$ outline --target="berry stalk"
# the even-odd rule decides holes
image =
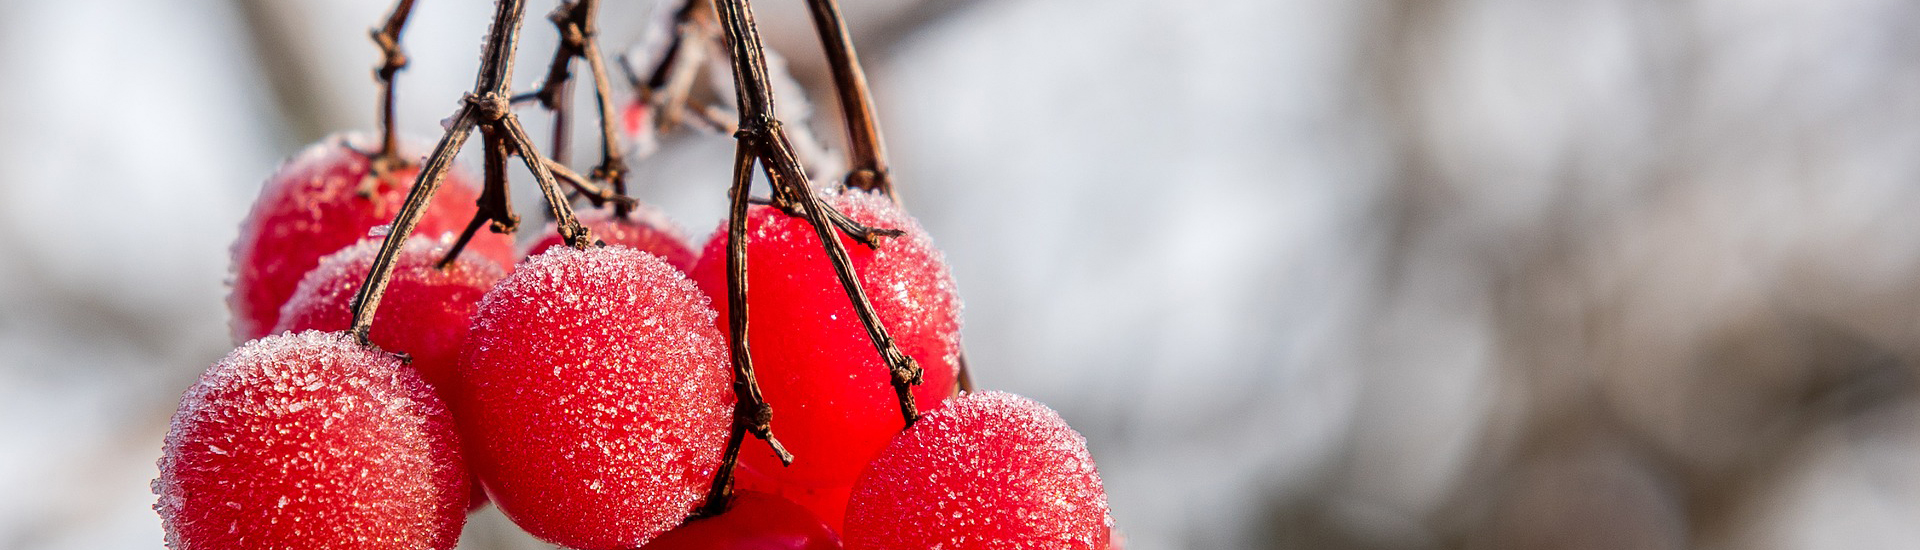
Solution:
[[[737,148],[732,185],[729,192],[730,202],[726,264],[728,270],[730,361],[734,371],[734,390],[736,394],[735,418],[723,458],[705,505],[701,511],[702,515],[713,516],[725,511],[731,496],[734,469],[745,434],[749,432],[768,443],[784,465],[792,464],[792,456],[773,435],[770,428],[772,413],[771,406],[766,403],[755,378],[750,351],[747,319],[748,261],[745,237],[754,159],[745,148]]]
[[[534,94],[545,107],[555,113],[555,147],[561,147],[564,131],[572,61],[577,58],[586,60],[594,85],[599,118],[601,161],[590,173],[591,178],[609,184],[614,194],[625,195],[626,187],[624,179],[628,169],[623,157],[618,139],[611,86],[597,36],[598,0],[573,0],[560,5],[549,17],[557,28],[561,39],[542,85]],[[625,217],[631,210],[631,204],[616,201],[615,215]]]
[[[571,246],[584,248],[592,243],[592,237],[573,215],[571,207],[548,168],[548,162],[538,152],[510,108],[512,60],[525,10],[525,0],[499,0],[490,30],[483,46],[482,62],[478,70],[473,91],[467,95],[421,170],[402,207],[393,220],[364,283],[353,300],[353,322],[350,330],[359,342],[370,345],[368,334],[374,315],[393,274],[395,259],[402,245],[418,224],[428,201],[444,179],[455,157],[476,125],[505,138],[532,172],[555,215],[560,232]],[[501,172],[505,163],[487,163],[487,193],[495,193],[504,203],[506,178]],[[503,216],[490,212],[482,200],[483,209],[475,214],[476,219],[513,219],[510,211]]]
[[[519,218],[512,210],[505,173],[506,159],[511,153],[511,148],[499,131],[495,130],[490,126],[481,127],[484,150],[483,174],[486,179],[480,196],[477,202],[478,209],[459,237],[436,266],[443,269],[452,264],[483,225],[491,225],[491,230],[498,233],[513,233],[517,228]]]
[[[874,111],[870,89],[836,0],[808,0],[810,12],[832,74],[849,142],[849,164],[844,183],[849,187],[879,192],[896,199],[889,171],[884,144]]]
[[[376,176],[383,175],[388,169],[406,163],[397,154],[395,119],[394,80],[397,72],[407,66],[408,59],[399,44],[400,35],[410,15],[415,0],[399,0],[384,25],[371,31],[371,37],[382,52],[382,65],[376,70],[375,75],[380,87],[380,107],[381,144],[379,151],[372,159],[371,172]]]
[[[764,48],[758,35],[747,0],[714,0],[732,56],[736,95],[740,118],[737,145],[744,153],[759,160],[774,190],[775,200],[798,212],[815,230],[840,282],[876,349],[888,366],[905,424],[911,425],[919,416],[909,387],[920,382],[921,369],[913,359],[900,349],[878,318],[854,272],[845,246],[836,238],[836,231],[845,231],[855,239],[869,239],[883,233],[878,230],[851,230],[815,193],[773,109],[773,99]],[[744,226],[730,226],[730,237],[736,242],[744,242]],[[740,273],[729,273],[729,289],[740,283]]]

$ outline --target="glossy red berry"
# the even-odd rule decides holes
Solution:
[[[499,509],[532,535],[572,549],[605,550],[636,547],[685,520],[712,483],[733,418],[731,372],[706,299],[682,274],[658,258],[620,245],[583,251],[561,246],[527,260],[481,300],[456,384],[455,413],[471,452],[470,461]]]
[[[816,488],[849,486],[869,460],[904,426],[889,374],[840,284],[810,224],[769,206],[754,206],[748,212],[749,336],[758,382],[774,411],[773,428],[779,439],[794,455],[793,465],[783,468],[763,441],[749,440],[742,452],[742,461],[778,481]],[[920,409],[927,410],[952,394],[956,371],[960,304],[942,257],[918,224],[886,198],[857,190],[829,197],[828,201],[854,220],[867,225],[905,231],[903,237],[881,238],[872,249],[840,234],[856,273],[882,322],[903,349],[924,368],[923,383],[912,390]],[[723,226],[709,242],[692,277],[715,302],[723,335],[727,328],[725,247],[728,240]],[[831,511],[814,509],[824,517]]]
[[[344,334],[311,331],[266,337],[243,345],[211,367],[184,397],[167,436],[154,487],[169,546],[177,550],[303,548],[419,550],[453,548],[463,523],[469,497],[468,478],[452,422],[441,400],[415,372],[402,367],[398,357],[357,344]]]
[[[662,535],[640,550],[840,550],[842,546],[838,536],[804,507],[777,496],[753,491],[739,491],[734,494],[726,511],[713,517],[692,520]]]
[[[1051,549],[1099,550],[1107,547],[1111,526],[1105,493],[1083,438],[1045,405],[1011,394],[990,391],[965,395],[926,415],[894,440],[858,479],[849,498],[844,535],[849,550],[920,550]]]
[[[370,178],[367,151],[375,151],[375,141],[352,135],[337,135],[312,145],[287,161],[266,181],[233,246],[232,289],[229,299],[234,339],[243,341],[264,336],[276,325],[280,308],[293,293],[298,282],[323,257],[367,237],[373,227],[391,224],[417,174],[416,166],[395,170],[385,178]],[[453,170],[436,193],[416,229],[416,234],[433,237],[463,230],[475,211],[476,191],[466,177]],[[515,259],[512,237],[482,230],[468,249],[509,266]]]
[[[580,212],[579,221],[591,230],[593,236],[608,245],[622,245],[658,256],[683,273],[691,270],[696,260],[696,252],[686,237],[665,215],[650,207],[639,205],[626,218],[616,217],[608,208]],[[551,222],[542,237],[528,248],[527,256],[536,256],[555,246],[566,245]]]
[[[735,470],[735,486],[738,490],[759,492],[778,496],[805,508],[836,533],[841,531],[847,502],[852,486],[851,482],[844,485],[829,485],[817,486],[792,483],[762,473],[751,465],[738,463]]]
[[[408,239],[396,257],[394,272],[376,314],[369,334],[371,342],[388,351],[409,354],[413,367],[445,397],[449,397],[450,382],[480,298],[506,273],[489,259],[464,254],[442,270],[436,266],[445,254],[450,239],[433,239],[417,236]],[[274,333],[305,330],[344,331],[350,327],[352,319],[351,302],[362,285],[382,242],[368,239],[326,257],[302,279],[296,291],[283,308]]]

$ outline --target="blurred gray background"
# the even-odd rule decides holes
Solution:
[[[1311,0],[844,0],[873,82],[904,198],[945,250],[967,304],[965,339],[979,383],[1046,401],[1089,438],[1130,549],[1920,548],[1920,145],[1920,4],[1899,0]],[[223,300],[228,246],[259,184],[281,158],[332,131],[373,127],[375,50],[365,35],[390,6],[386,0],[0,0],[0,400],[0,549],[158,548],[163,543],[148,488],[169,414],[195,375],[229,349]],[[471,82],[489,3],[423,0],[403,41],[414,62],[400,77],[401,130],[428,139]],[[640,166],[636,193],[700,236],[721,217],[732,143],[725,136],[688,134]],[[764,30],[817,100],[830,95],[800,0],[758,0]],[[547,1],[533,1],[516,82],[531,89],[555,43]],[[610,51],[637,40],[652,1],[610,2],[601,25]],[[470,524],[464,548],[543,548],[488,511]],[[834,138],[831,101],[813,129]],[[592,161],[582,132],[575,166]]]

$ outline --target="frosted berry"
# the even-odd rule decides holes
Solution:
[[[180,550],[335,548],[340,549],[445,549],[453,547],[464,521],[469,496],[468,479],[451,419],[440,399],[414,371],[404,368],[395,356],[359,345],[343,334],[312,331],[269,337],[246,343],[212,366],[186,394],[171,423],[154,488],[169,547]]]
[[[279,311],[305,273],[314,267],[320,258],[367,237],[372,228],[391,223],[417,175],[417,168],[396,169],[385,178],[369,178],[369,158],[363,151],[376,150],[375,140],[344,134],[313,144],[287,161],[266,181],[232,248],[232,290],[228,300],[232,316],[232,332],[236,342],[265,336],[277,323]],[[435,237],[447,232],[460,233],[475,212],[476,190],[459,171],[450,172],[426,209],[415,233]],[[511,237],[482,230],[468,249],[508,266],[515,258]]]
[[[622,245],[659,256],[682,273],[691,270],[696,259],[696,252],[682,232],[660,212],[645,205],[639,205],[625,218],[613,216],[610,209],[602,209],[580,212],[579,221],[591,230],[592,235],[608,245]],[[543,237],[528,248],[528,256],[538,255],[555,246],[566,245],[551,222],[547,227]]]
[[[758,382],[774,410],[773,431],[795,457],[792,466],[783,468],[763,441],[748,440],[741,459],[765,475],[789,483],[818,488],[849,486],[865,465],[904,425],[888,372],[837,279],[811,225],[769,206],[754,206],[748,212],[749,336]],[[860,224],[906,231],[904,236],[880,239],[872,249],[840,234],[856,273],[881,320],[903,350],[924,369],[923,382],[912,390],[920,410],[930,409],[953,391],[956,370],[960,304],[942,257],[918,224],[886,198],[858,190],[826,197],[828,201]],[[723,335],[727,332],[726,232],[723,226],[710,241],[691,275],[715,302]],[[823,518],[833,512],[815,509]]]
[[[599,550],[635,547],[682,522],[702,499],[718,467],[732,417],[731,374],[707,299],[678,271],[656,257],[620,245],[582,251],[562,246],[527,260],[481,300],[456,384],[455,415],[472,451],[470,461],[499,509],[532,535],[569,548]]]
[[[713,517],[692,520],[666,533],[645,546],[640,550],[840,550],[842,546],[837,534],[804,508],[778,496],[752,491],[741,491],[734,494],[726,511]]]
[[[1011,394],[990,391],[965,395],[926,415],[894,440],[871,464],[854,485],[848,504],[844,535],[849,550],[891,549],[905,550],[1046,549],[1100,550],[1107,547],[1111,528],[1105,492],[1083,438],[1045,405]]]
[[[452,237],[438,239],[415,236],[408,239],[396,257],[394,272],[374,319],[369,336],[373,343],[388,351],[409,354],[412,366],[445,397],[479,299],[504,275],[504,270],[486,258],[464,254],[442,270],[436,265],[445,254]],[[304,330],[344,331],[351,326],[351,303],[364,281],[382,242],[367,239],[324,258],[301,281],[295,293],[283,307],[274,333]]]

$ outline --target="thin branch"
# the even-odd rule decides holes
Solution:
[[[371,345],[368,337],[373,317],[391,277],[395,259],[404,241],[412,232],[418,223],[428,200],[445,178],[454,156],[462,146],[476,122],[475,109],[469,104],[463,104],[455,114],[449,130],[437,144],[432,154],[420,171],[401,208],[394,219],[369,271],[367,278],[352,301],[353,318],[351,332],[361,344]],[[518,3],[518,0],[501,0],[502,4]]]
[[[857,242],[869,247],[876,246],[880,237],[892,238],[904,235],[904,231],[897,229],[871,227],[854,220],[838,210],[829,206],[823,210],[834,225],[844,233]],[[758,203],[772,206],[791,216],[800,217],[805,215],[796,198],[791,197],[789,192],[776,192],[773,197],[766,199],[755,199]]]
[[[571,62],[579,55],[582,48],[583,36],[578,32],[570,32],[576,13],[581,7],[580,2],[563,2],[547,17],[555,25],[559,34],[559,41],[542,84],[535,93],[544,107],[550,110],[555,108],[564,98],[563,86],[571,77]]]
[[[782,197],[796,204],[819,238],[842,286],[874,345],[889,370],[905,424],[910,425],[919,417],[910,388],[921,381],[922,372],[914,359],[902,351],[880,321],[853,271],[848,253],[837,237],[838,230],[827,207],[814,192],[774,112],[765,55],[747,0],[714,0],[731,52],[737,102],[740,112],[740,130],[737,135],[738,146],[759,159],[775,189],[776,200]]]
[[[566,196],[560,189],[546,159],[540,157],[530,137],[514,115],[510,112],[500,121],[505,131],[516,147],[524,163],[532,173],[548,203],[560,234],[567,244],[577,249],[585,249],[595,242],[588,228],[579,223]]]
[[[611,87],[597,38],[597,24],[598,0],[572,0],[561,4],[549,17],[560,33],[560,42],[541,88],[536,93],[544,107],[556,111],[557,118],[565,107],[572,62],[575,58],[586,59],[592,76],[598,107],[601,139],[601,161],[590,174],[593,179],[609,183],[615,195],[626,195],[625,176],[629,170],[623,158],[616,127],[617,119]],[[615,215],[626,216],[632,206],[618,201],[615,205]]]
[[[608,202],[613,202],[617,206],[624,205],[628,208],[632,208],[638,205],[637,200],[625,195],[616,194],[609,189],[594,184],[588,178],[573,171],[557,161],[549,158],[547,164],[549,169],[558,180],[567,183],[583,196],[595,207],[599,207]]]
[[[602,163],[594,169],[594,174],[599,180],[611,182],[614,193],[626,195],[625,178],[627,167],[622,156],[616,128],[617,117],[610,82],[596,35],[595,16],[597,0],[581,0],[587,7],[580,23],[584,36],[583,57],[587,60],[594,83],[601,130]],[[625,217],[631,209],[616,203],[615,215]]]
[[[510,109],[512,62],[525,9],[524,0],[498,0],[472,93],[466,95],[448,127],[421,170],[393,222],[352,305],[353,317],[351,331],[362,344],[371,345],[368,339],[371,323],[394,269],[394,262],[404,240],[414,231],[431,197],[444,180],[454,158],[476,126],[483,126],[490,136],[494,168],[502,168],[499,147],[507,140],[535,176],[569,244],[583,249],[592,237],[579,223],[547,167],[548,160],[540,155]],[[494,200],[481,202],[483,210],[494,201],[504,202],[506,179],[498,169],[491,169],[483,196]],[[511,214],[496,216],[483,212],[475,215],[492,217],[496,223],[510,223]]]
[[[414,0],[399,0],[383,27],[370,30],[371,37],[382,52],[382,65],[374,72],[381,88],[380,105],[381,146],[378,153],[372,159],[374,173],[381,174],[390,169],[405,165],[406,161],[398,157],[396,141],[394,80],[397,72],[407,66],[409,60],[399,45],[400,35],[411,13]]]
[[[811,15],[834,79],[849,143],[849,164],[845,182],[849,187],[867,190],[876,190],[891,198],[895,198],[884,146],[872,103],[870,89],[836,0],[808,0]]]
[[[559,101],[550,108],[552,120],[552,128],[551,147],[548,153],[547,157],[556,163],[565,166],[569,161],[571,149],[570,142],[572,110],[571,102],[565,101]],[[570,81],[560,84],[560,96],[565,97],[570,96],[572,86]]]
[[[733,472],[745,433],[749,432],[767,442],[784,465],[791,465],[792,456],[771,433],[772,408],[765,401],[756,381],[750,351],[748,326],[748,258],[746,253],[747,217],[754,159],[746,148],[740,146],[736,151],[733,179],[729,194],[730,202],[726,264],[728,271],[728,305],[730,340],[730,360],[734,373],[733,388],[736,396],[735,419],[723,460],[702,512],[705,516],[723,512],[730,497]]]
[[[460,254],[483,225],[490,225],[493,232],[509,234],[517,230],[519,218],[512,210],[506,176],[507,156],[512,155],[512,149],[500,132],[492,126],[481,126],[484,151],[483,175],[485,184],[477,203],[478,209],[467,226],[436,266],[441,269],[448,267]]]

